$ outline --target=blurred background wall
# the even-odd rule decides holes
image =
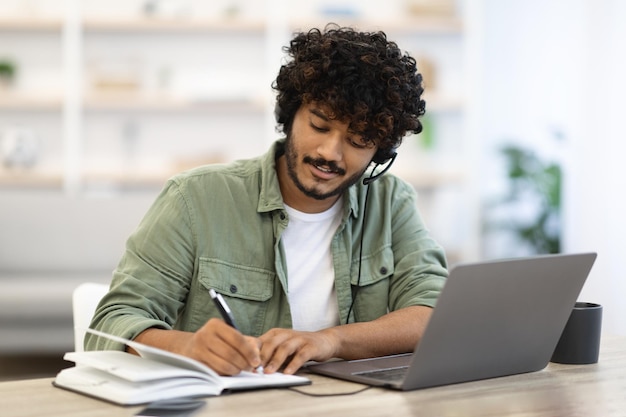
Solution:
[[[622,22],[626,14],[626,3],[611,0],[591,1],[494,1],[482,1],[482,21],[483,69],[481,85],[482,94],[476,94],[475,98],[483,103],[478,122],[479,130],[477,145],[481,148],[480,179],[483,208],[502,185],[492,179],[501,177],[494,161],[503,142],[509,141],[533,150],[544,162],[557,161],[562,170],[561,215],[560,239],[562,252],[597,251],[598,258],[580,298],[602,303],[605,307],[604,331],[612,333],[626,334],[625,316],[626,285],[622,277],[624,268],[620,252],[626,245],[626,222],[623,217],[626,199],[622,190],[626,189],[626,169],[622,161],[626,148],[621,120],[626,107],[623,100],[626,84],[623,75],[626,68],[626,50],[619,46],[626,33]],[[520,246],[514,240],[486,239],[483,243],[483,256],[505,255]],[[482,212],[483,224],[490,222],[493,210],[486,209]]]
[[[626,294],[620,252],[626,246],[624,140],[620,128],[624,105],[626,58],[620,45],[625,36],[626,5],[618,0],[470,0],[310,1],[302,4],[280,0],[227,0],[206,2],[190,0],[79,1],[65,0],[0,0],[0,328],[1,352],[53,353],[71,349],[70,291],[81,281],[108,281],[129,235],[166,180],[173,173],[202,163],[221,162],[258,155],[275,139],[271,83],[283,58],[282,49],[294,31],[333,22],[374,30],[381,29],[416,58],[427,88],[427,113],[424,133],[404,140],[394,171],[414,184],[420,195],[418,205],[433,233],[448,250],[451,263],[543,253],[597,251],[600,255],[580,298],[605,305],[604,332],[626,334],[624,298]]]

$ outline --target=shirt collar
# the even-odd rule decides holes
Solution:
[[[269,150],[261,157],[261,179],[259,200],[257,210],[259,212],[269,212],[275,210],[282,210],[284,207],[276,170],[276,159],[284,153],[284,138],[273,143]]]

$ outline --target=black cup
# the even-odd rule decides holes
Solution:
[[[591,364],[598,363],[601,332],[602,314],[602,306],[598,304],[585,302],[576,302],[551,359],[552,362],[566,364]]]

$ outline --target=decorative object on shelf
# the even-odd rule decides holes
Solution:
[[[4,165],[8,168],[30,168],[35,165],[39,155],[39,147],[40,143],[39,138],[33,130],[28,128],[16,126],[5,130],[0,137],[0,156]]]
[[[490,208],[499,210],[504,209],[503,214],[486,225],[487,231],[506,230],[513,233],[515,237],[535,254],[559,253],[561,249],[561,206],[562,170],[559,163],[552,161],[546,161],[539,157],[534,151],[518,145],[509,144],[501,147],[501,153],[505,157],[507,165],[508,193],[503,197],[495,201]],[[507,220],[500,220],[501,217]]]
[[[431,58],[421,55],[413,54],[417,56],[416,61],[417,67],[423,78],[423,84],[426,91],[430,92],[435,91],[436,85],[436,71],[435,64]]]
[[[88,71],[90,82],[90,88],[96,93],[136,93],[141,87],[140,64],[135,57],[128,57],[116,62],[102,60],[91,64]]]
[[[192,14],[191,6],[188,1],[182,0],[146,0],[143,5],[143,13],[146,17],[155,18],[162,18],[169,19],[173,18],[177,19],[184,18],[189,18]]]
[[[229,18],[235,18],[241,15],[243,10],[243,8],[240,1],[234,0],[232,0],[227,2],[227,3],[223,9],[223,13],[224,17]]]
[[[13,85],[17,70],[16,71],[16,66],[11,60],[7,59],[0,59],[0,90],[4,90],[8,89]]]
[[[318,9],[321,16],[325,17],[344,18],[357,18],[362,15],[361,6],[358,2],[352,1],[335,1],[331,2],[324,2],[320,4]]]
[[[406,0],[406,8],[409,14],[416,16],[452,16],[456,14],[455,2],[452,0]]]

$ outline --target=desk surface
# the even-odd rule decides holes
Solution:
[[[599,363],[591,365],[562,365],[550,363],[544,370],[532,373],[407,392],[400,392],[377,388],[373,388],[357,394],[331,397],[311,397],[286,389],[261,390],[206,398],[207,405],[195,416],[238,416],[247,415],[274,417],[301,415],[323,415],[327,417],[353,415],[361,417],[391,415],[398,417],[420,415],[447,416],[574,416],[626,416],[626,337],[604,337],[602,344]],[[0,383],[0,414],[13,417],[49,416],[80,417],[100,416],[104,417],[131,416],[142,407],[120,407],[54,387],[50,378]],[[313,385],[298,388],[298,390],[313,394],[348,393],[359,390],[364,386],[310,374]]]

